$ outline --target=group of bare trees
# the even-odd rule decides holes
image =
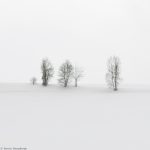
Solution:
[[[76,66],[73,66],[71,62],[68,60],[66,60],[60,67],[58,73],[58,83],[64,87],[66,87],[70,84],[73,79],[74,81],[74,86],[76,87],[78,86],[78,82],[83,76],[83,70],[80,68]],[[108,59],[107,66],[106,81],[108,85],[108,87],[114,90],[115,91],[119,90],[118,89],[119,84],[121,79],[120,76],[120,61],[119,57],[113,56]],[[43,86],[47,86],[49,82],[54,75],[54,68],[50,61],[49,62],[48,58],[46,58],[42,60],[41,68],[42,74],[42,84]],[[31,80],[31,82],[33,85],[36,84],[37,79],[34,76]]]
[[[70,61],[67,60],[60,66],[59,71],[59,77],[58,82],[65,87],[69,86],[67,85],[71,83],[72,79],[74,79],[74,86],[76,87],[78,86],[78,82],[81,77],[83,77],[83,70],[78,67],[75,66],[74,68]]]
[[[83,72],[80,68],[76,67],[73,67],[72,63],[68,60],[66,60],[60,67],[58,73],[58,83],[63,86],[66,87],[70,84],[73,79],[75,84],[75,88],[76,87],[78,86],[78,82],[81,77],[83,77]],[[42,60],[41,68],[42,74],[42,84],[43,86],[47,86],[51,78],[53,77],[54,73],[54,68],[50,61],[47,58]],[[33,77],[32,79],[32,83],[35,84],[33,81]]]

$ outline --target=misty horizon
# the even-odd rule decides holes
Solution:
[[[150,9],[149,11],[150,3],[148,0],[137,0],[139,1],[131,0],[125,0],[121,1],[117,0],[111,1],[112,0],[103,1],[93,0],[95,1],[86,0],[88,1],[83,0],[71,1],[67,0],[61,1],[62,0],[50,1],[46,0],[42,1],[38,0],[30,0],[22,1],[16,0],[12,1],[8,0],[9,1],[2,0],[0,3],[0,42],[1,40],[0,49],[1,52],[0,57],[0,68],[1,72],[0,77],[0,82],[29,82],[30,78],[34,76],[37,77],[39,83],[41,80],[41,62],[43,58],[48,57],[55,69],[54,79],[52,79],[52,83],[57,83],[59,66],[68,58],[73,64],[83,68],[86,76],[82,79],[81,84],[105,84],[105,76],[107,69],[107,61],[109,57],[115,55],[119,57],[121,61],[121,76],[123,80],[121,84],[150,84],[150,73],[148,65],[150,61],[149,57],[150,53],[150,43],[149,45],[150,37]]]

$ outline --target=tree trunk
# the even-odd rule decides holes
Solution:
[[[43,86],[47,86],[47,82],[44,78],[43,82]]]
[[[115,76],[114,87],[114,91],[117,91],[118,90],[117,85],[117,80]]]
[[[117,91],[118,90],[116,86],[114,89],[114,91]]]
[[[65,81],[64,86],[65,87],[67,87],[67,83],[69,82]]]
[[[75,79],[75,87],[77,87],[78,86],[77,81],[77,79]]]

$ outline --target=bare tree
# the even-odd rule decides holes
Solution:
[[[110,57],[108,61],[107,67],[108,71],[106,75],[106,81],[109,87],[113,89],[115,91],[119,90],[118,89],[118,87],[120,79],[120,61],[119,57],[113,56],[115,57]]]
[[[32,77],[31,80],[30,80],[33,85],[35,85],[37,81],[36,77]]]
[[[83,77],[83,70],[80,68],[75,66],[74,69],[73,76],[75,83],[75,87],[79,86],[78,85],[78,81],[81,80],[79,79]]]
[[[70,61],[68,60],[67,60],[60,66],[59,71],[59,77],[58,82],[65,87],[69,86],[68,85],[68,83],[70,83],[72,78],[73,72],[73,67]]]
[[[46,58],[42,60],[41,71],[42,69],[42,77],[43,83],[42,81],[43,86],[47,86],[49,81],[53,76],[54,72],[54,69],[52,65],[48,59],[49,58]]]

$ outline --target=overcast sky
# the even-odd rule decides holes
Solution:
[[[32,76],[36,76],[40,80],[41,71],[40,68],[41,58],[48,57],[56,68],[55,73],[56,78],[53,80],[56,81],[57,77],[58,66],[66,59],[69,59],[74,64],[76,64],[84,68],[85,72],[85,78],[83,79],[83,83],[96,83],[101,84],[105,83],[106,63],[108,58],[113,55],[116,55],[120,57],[122,64],[122,73],[123,83],[150,84],[150,0],[0,0],[0,82],[28,82]]]

